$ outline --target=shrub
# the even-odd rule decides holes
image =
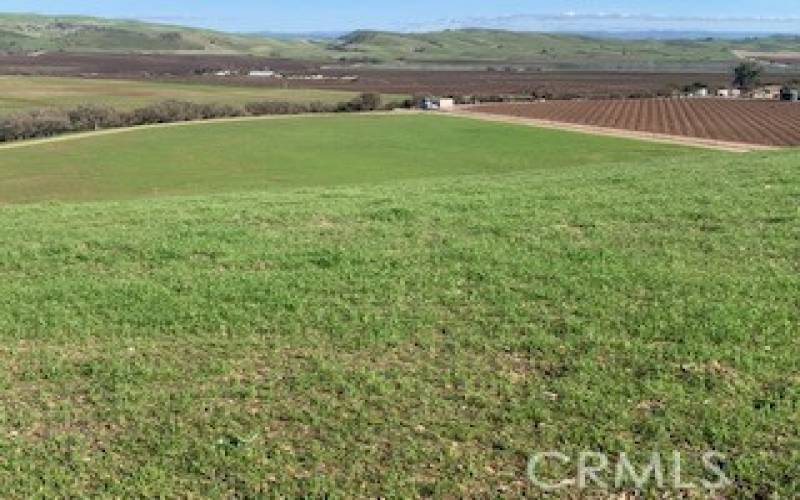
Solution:
[[[247,113],[241,108],[225,104],[204,104],[171,100],[139,108],[125,115],[124,124],[131,126],[162,123],[170,123],[242,116]]]
[[[376,93],[364,93],[349,102],[342,103],[338,106],[338,110],[342,112],[351,112],[372,111],[380,109],[382,100],[381,95]]]
[[[72,129],[72,124],[67,113],[57,110],[38,110],[27,113],[23,113],[11,116],[0,120],[0,140],[7,141],[45,137],[49,137],[71,131]]]
[[[50,110],[41,110],[0,118],[0,142],[51,136],[73,131],[86,131],[120,127],[246,116],[285,115],[307,113],[347,112],[379,109],[381,101],[379,94],[363,94],[352,101],[338,104],[326,104],[321,102],[299,103],[268,101],[248,103],[244,108],[218,103],[198,103],[170,100],[145,106],[129,112],[122,112],[107,106],[85,105],[68,111]]]
[[[105,106],[84,105],[68,112],[69,119],[72,125],[72,129],[77,131],[96,130],[107,128],[119,127],[125,124],[124,118],[118,111],[113,108]]]
[[[397,109],[409,109],[415,107],[413,99],[406,99],[399,101],[391,101],[382,106],[382,109],[390,111]]]
[[[309,107],[301,104],[287,102],[269,101],[264,101],[262,102],[253,102],[246,105],[245,109],[248,114],[255,116],[276,115],[298,114],[310,111]]]
[[[244,116],[246,113],[243,108],[225,104],[209,103],[211,104],[204,104],[200,105],[199,109],[200,119],[226,118]]]
[[[131,115],[131,125],[138,125],[162,123],[169,123],[195,120],[201,118],[201,114],[200,109],[202,105],[181,101],[169,100],[163,102],[147,106],[134,110]]]
[[[381,94],[375,93],[362,93],[357,99],[361,104],[361,111],[372,111],[380,109],[382,102],[382,98]]]

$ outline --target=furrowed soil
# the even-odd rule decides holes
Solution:
[[[559,98],[574,96],[595,97],[620,97],[636,95],[653,95],[698,82],[714,87],[730,85],[730,74],[710,71],[699,72],[599,71],[542,71],[534,66],[508,68],[487,66],[487,63],[467,65],[449,65],[445,62],[438,66],[429,68],[386,69],[343,64],[330,66],[313,62],[250,56],[155,54],[101,54],[53,52],[33,55],[17,54],[0,54],[0,74],[64,76],[80,76],[96,78],[127,78],[196,80],[227,85],[248,85],[264,87],[325,89],[407,94],[464,95],[482,96],[503,94],[548,96]],[[266,67],[291,75],[320,74],[327,78],[322,80],[288,80],[241,77],[237,78],[204,76],[216,70],[227,69],[245,72]],[[768,75],[771,82],[784,83],[798,76],[787,74]],[[356,80],[341,80],[341,76],[356,76]]]
[[[630,100],[559,101],[524,104],[499,104],[470,107],[469,111],[498,115],[632,131],[737,143],[771,146],[800,146],[800,104],[774,101],[707,99],[642,99]]]

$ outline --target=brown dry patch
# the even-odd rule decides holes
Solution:
[[[731,367],[725,365],[718,361],[714,360],[707,363],[701,364],[688,363],[680,366],[681,370],[686,373],[701,374],[709,375],[727,380],[733,382],[739,381],[740,377],[737,371]]]
[[[707,372],[729,380],[734,380],[739,378],[738,372],[734,369],[728,366],[724,365],[720,362],[716,360],[706,364],[705,368]]]
[[[665,408],[666,404],[661,401],[657,400],[645,400],[638,403],[635,408],[640,411],[650,413]]]
[[[97,403],[91,396],[88,388],[66,391],[62,385],[57,383],[30,382],[23,384],[14,384],[10,390],[5,391],[0,401],[5,409],[18,417],[23,424],[19,425],[7,424],[0,426],[0,436],[4,436],[13,441],[22,441],[33,445],[52,441],[69,436],[77,436],[92,449],[102,449],[108,446],[115,436],[124,431],[117,424],[96,419]]]
[[[332,219],[322,216],[315,219],[314,218],[313,225],[316,227],[323,230],[328,230],[335,229],[338,224]]]

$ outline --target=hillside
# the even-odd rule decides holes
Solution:
[[[113,20],[88,17],[0,14],[0,51],[28,51],[51,50],[80,51],[191,52],[218,53],[248,53],[278,57],[322,57],[318,44],[300,39],[290,40],[247,35],[228,34],[210,30],[124,20]]]
[[[399,114],[198,125],[126,132],[4,151],[0,171],[0,385],[4,409],[0,413],[0,498],[175,497],[543,498],[528,476],[528,459],[539,450],[558,450],[572,458],[594,448],[613,459],[624,452],[639,471],[659,451],[666,469],[680,451],[683,480],[700,484],[702,453],[714,449],[726,457],[721,466],[733,483],[714,492],[718,498],[792,498],[799,489],[800,423],[798,265],[800,171],[796,151],[735,156],[648,143],[426,115]],[[629,481],[602,494],[616,499],[636,489]],[[599,474],[613,486],[614,467]],[[561,474],[541,467],[546,479]]]
[[[392,116],[347,116],[286,119],[170,127],[166,129],[130,130],[120,134],[2,151],[3,163],[0,173],[0,204],[48,201],[95,201],[146,197],[153,193],[183,195],[397,181],[401,179],[484,173],[499,174],[543,167],[553,162],[564,168],[583,165],[587,154],[577,146],[597,150],[592,160],[611,163],[639,158],[686,156],[697,153],[689,149],[580,135],[566,135],[557,132],[479,123],[472,120],[400,114]],[[460,141],[474,133],[484,136],[485,146],[465,147]],[[533,164],[525,158],[534,155],[538,158]]]
[[[738,60],[734,50],[766,52],[782,52],[800,50],[800,37],[779,36],[736,40],[706,38],[699,40],[665,40],[655,39],[631,40],[558,34],[517,32],[479,29],[466,29],[427,33],[398,33],[374,31],[358,31],[343,37],[328,46],[329,50],[340,53],[342,57],[372,59],[384,61],[493,61],[575,64],[589,63],[593,65],[634,63],[701,64],[728,63]]]
[[[737,61],[737,54],[758,53],[767,61],[771,53],[800,53],[800,37],[779,36],[738,40],[706,38],[698,40],[652,39],[616,39],[605,36],[589,36],[478,29],[450,30],[426,33],[401,33],[361,30],[333,39],[263,34],[234,34],[202,29],[124,20],[114,20],[84,17],[0,14],[0,51],[15,52],[53,51],[157,52],[172,53],[251,54],[271,57],[322,61],[357,62],[392,64],[427,63],[479,63],[533,64],[550,68],[630,68],[657,65],[687,66],[692,65],[722,66]]]

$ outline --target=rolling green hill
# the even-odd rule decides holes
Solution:
[[[2,151],[0,175],[0,498],[235,497],[544,498],[528,477],[528,459],[539,450],[558,450],[577,461],[580,453],[593,449],[613,459],[625,453],[638,470],[660,452],[664,469],[673,472],[673,452],[681,452],[681,479],[697,484],[707,477],[700,460],[709,449],[725,455],[719,465],[731,482],[713,494],[720,499],[793,498],[800,489],[799,258],[800,175],[797,150],[739,155],[427,115],[351,116],[200,125],[136,131]],[[595,497],[634,496],[633,480],[614,485],[615,469],[610,466],[598,476],[610,485]],[[541,468],[541,479],[554,484],[575,469]],[[705,490],[661,494],[654,483],[652,496],[706,498]],[[564,490],[551,498],[584,498],[583,491]]]
[[[0,14],[0,51],[26,52],[43,50],[86,51],[118,51],[186,53],[249,54],[322,61],[360,61],[376,63],[429,63],[433,62],[522,63],[569,67],[591,66],[692,65],[728,64],[737,60],[736,51],[800,53],[800,37],[781,36],[739,40],[713,39],[691,40],[628,40],[571,35],[479,29],[466,29],[424,33],[399,33],[361,30],[333,40],[223,33],[211,30],[124,20],[114,20],[84,17]]]
[[[225,33],[209,30],[125,20],[114,20],[88,17],[66,16],[46,16],[22,14],[0,14],[0,50],[11,51],[61,50],[72,51],[114,51],[248,53],[273,56],[298,57],[323,57],[321,46],[317,43],[300,39],[288,40]]]
[[[402,179],[481,173],[499,174],[543,167],[550,161],[564,168],[582,166],[588,157],[578,146],[591,151],[591,161],[612,163],[636,158],[677,157],[697,154],[693,149],[624,140],[482,123],[471,120],[402,114],[391,116],[344,116],[248,121],[134,130],[108,136],[1,151],[3,160],[0,169],[0,204],[43,201],[87,201],[125,199],[161,195],[190,195],[248,190],[280,189],[362,183],[379,183]],[[482,146],[465,147],[459,142],[469,137],[480,137]]]
[[[800,37],[768,37],[761,39],[733,40],[715,39],[691,40],[626,40],[572,35],[477,29],[466,29],[426,33],[398,33],[374,31],[358,31],[343,37],[328,46],[329,50],[340,53],[345,57],[381,60],[434,61],[481,61],[587,63],[599,64],[659,62],[663,63],[694,64],[734,62],[737,58],[733,50],[747,50],[769,52],[800,50]]]

